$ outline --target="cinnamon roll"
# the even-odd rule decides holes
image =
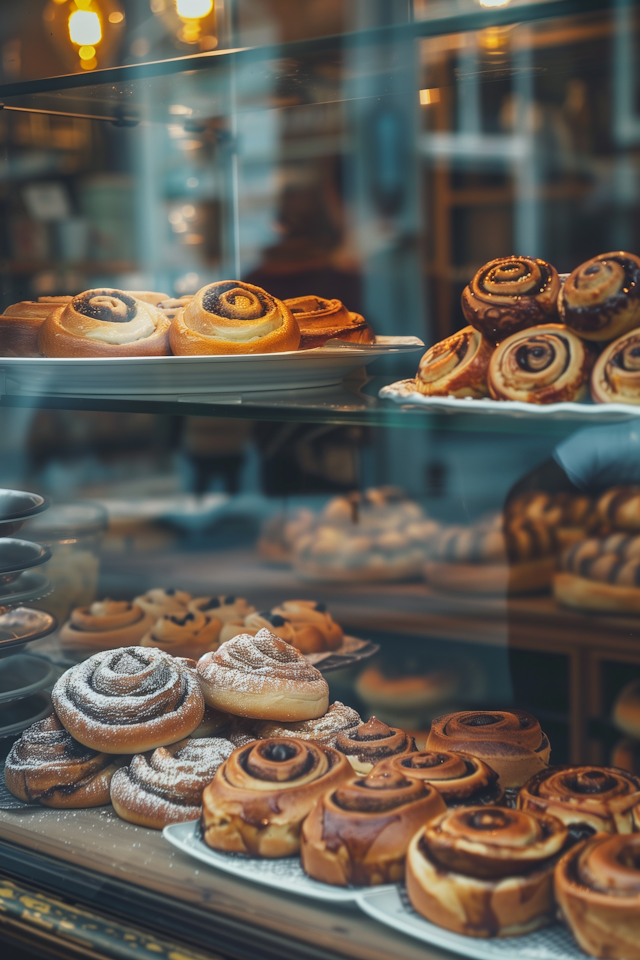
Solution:
[[[45,357],[165,356],[170,354],[169,339],[170,321],[155,307],[116,289],[105,288],[86,291],[73,298],[66,306],[57,307],[47,316],[38,333],[38,349]]]
[[[132,646],[95,654],[85,661],[71,668],[56,682],[51,695],[54,708],[61,722],[76,740],[88,747],[111,754],[136,753],[177,742],[190,734],[202,721],[205,705],[195,671],[186,664],[162,651],[136,646]]]
[[[289,600],[272,609],[271,615],[275,617],[279,616],[287,620],[292,626],[294,633],[292,641],[293,645],[305,654],[339,649],[343,641],[343,630],[333,619],[323,602],[319,602],[307,600]]]
[[[209,617],[203,613],[186,611],[176,614],[165,614],[148,630],[140,641],[140,646],[160,649],[177,657],[190,657],[197,660],[205,653],[218,648],[222,623],[215,617]]]
[[[618,729],[636,740],[640,740],[640,680],[636,679],[627,684],[621,691],[615,701],[612,713],[612,719]]]
[[[640,326],[640,258],[624,251],[616,251],[596,256],[577,267],[566,280],[558,298],[558,309],[562,321],[584,338],[596,341],[610,341]]]
[[[550,745],[537,720],[529,714],[519,710],[505,711],[467,711],[446,715],[433,720],[426,744],[427,750],[465,753],[483,760],[497,773],[503,788],[518,788],[528,781],[534,773],[547,769],[550,753]]]
[[[322,717],[311,720],[288,723],[279,723],[271,721],[263,721],[255,723],[253,727],[256,739],[266,739],[275,737],[301,739],[314,742],[321,745],[335,747],[338,735],[344,732],[352,732],[362,721],[357,711],[339,701],[335,701]]]
[[[188,605],[191,600],[191,595],[184,591],[177,590],[173,588],[167,589],[156,588],[148,591],[144,594],[134,598],[133,603],[153,616],[155,621],[164,615],[185,613]]]
[[[596,832],[629,833],[633,830],[633,807],[640,802],[640,779],[625,771],[610,767],[576,766],[553,766],[534,775],[519,792],[518,808],[534,813],[544,812],[552,814],[572,829],[574,835]]]
[[[255,612],[255,608],[246,599],[241,597],[221,595],[217,597],[198,597],[191,600],[186,604],[191,612],[200,612],[218,618],[223,625],[231,623],[243,622],[245,617]],[[231,639],[231,637],[221,637],[221,640]]]
[[[196,738],[216,738],[225,735],[233,719],[231,715],[207,706],[206,706],[202,720],[200,723],[190,735],[191,739]]]
[[[606,346],[596,361],[591,378],[591,392],[595,403],[621,403],[635,405],[640,404],[640,331],[633,330]]]
[[[209,705],[236,715],[257,719],[292,721],[316,719],[326,713],[329,705],[327,684],[318,670],[308,663],[300,652],[264,628],[254,636],[243,634],[223,644],[216,652],[205,654],[198,663],[197,669],[205,700]]]
[[[440,794],[428,784],[405,778],[400,772],[380,771],[376,768],[364,777],[353,779],[322,795],[303,824],[301,838],[301,862],[306,873],[313,878],[325,883],[341,886],[366,886],[397,882],[403,879],[407,847],[412,837],[423,824],[444,812],[446,808]]]
[[[4,774],[6,786],[13,795],[26,802],[35,802],[53,808],[79,808],[99,806],[109,803],[109,789],[112,776],[125,759],[90,749],[77,742],[53,713],[44,720],[35,723],[22,733],[21,737],[13,744],[6,761]]]
[[[498,343],[511,335],[530,327],[553,322],[557,317],[557,301],[560,285],[558,274],[555,268],[544,260],[527,257],[512,256],[499,258],[486,264],[478,271],[462,293],[462,308],[466,321],[493,343]]]
[[[184,296],[180,298],[168,298],[163,300],[157,304],[157,308],[170,320],[173,320],[179,310],[184,308],[191,300],[193,296]]]
[[[343,341],[359,343],[375,343],[375,337],[371,328],[361,315],[348,311],[341,301],[336,299],[326,299],[314,296],[307,296],[284,300],[284,305],[288,307],[299,327],[301,335],[300,349],[309,349],[322,346],[328,339],[337,339]]]
[[[489,364],[494,348],[493,344],[472,326],[467,326],[431,347],[421,359],[415,381],[415,391],[428,396],[447,396],[481,398],[488,395],[487,377]]]
[[[548,404],[583,399],[588,393],[589,378],[594,361],[593,349],[568,328],[560,324],[549,324],[533,327],[510,336],[497,347],[491,359],[488,377],[489,389],[492,399],[524,402],[538,404]]]
[[[212,780],[218,768],[234,751],[233,743],[221,738],[189,738],[170,746],[157,748],[150,754],[139,754],[132,757],[129,765],[118,770],[111,783],[111,799],[115,812],[123,819],[142,826],[159,829],[169,824],[199,819],[202,812],[202,792]]]
[[[497,773],[481,760],[476,757],[451,752],[424,750],[403,755],[397,755],[380,761],[376,766],[376,771],[394,771],[402,774],[409,779],[419,780],[432,785],[440,794],[448,807],[478,805],[499,804],[503,797],[504,792],[499,783]]]
[[[39,357],[40,353],[38,349],[37,340],[40,328],[51,311],[57,307],[70,301],[72,297],[41,297],[36,301],[23,301],[8,306],[0,317],[0,356],[7,357]]]
[[[295,634],[293,626],[286,618],[268,611],[250,613],[243,621],[226,623],[222,636],[224,640],[233,638],[243,634],[254,636],[261,630],[267,630],[282,640],[293,645]]]
[[[640,960],[640,835],[611,836],[599,834],[570,849],[562,858],[555,868],[555,893],[561,914],[582,950],[594,957],[609,960]]]
[[[327,791],[333,790],[352,775],[351,767],[343,756],[331,748],[297,739],[269,738],[239,748],[224,762],[203,794],[202,831],[205,842],[214,849],[265,857],[283,857],[295,854],[299,850],[301,825],[316,800]]]
[[[613,613],[640,613],[640,536],[617,533],[604,538],[591,538],[580,541],[564,552],[560,559],[560,570],[554,575],[553,590],[556,600],[563,605],[582,610],[592,610]]]
[[[60,629],[60,642],[63,648],[74,650],[86,650],[92,648],[100,650],[110,649],[137,644],[154,623],[154,618],[135,604],[124,601],[114,601],[106,597],[103,601],[97,601],[86,607],[80,607],[73,610],[69,619]]]
[[[617,486],[609,489],[600,497],[597,503],[597,512],[603,523],[612,527],[617,530],[640,532],[640,486]]]
[[[483,938],[518,936],[552,923],[555,917],[553,890],[553,872],[557,858],[567,841],[567,829],[556,817],[544,814],[537,816],[525,812],[497,807],[480,806],[453,809],[432,820],[415,835],[409,846],[406,870],[407,893],[414,908],[429,921],[459,934]]]
[[[351,731],[339,733],[336,740],[336,749],[345,754],[357,774],[361,776],[368,774],[379,761],[392,756],[403,756],[417,750],[414,738],[400,729],[388,726],[374,716]]]
[[[170,343],[174,354],[181,355],[269,353],[296,350],[300,342],[300,330],[288,307],[259,287],[240,281],[218,281],[202,288],[183,309],[178,311],[171,323]]]
[[[598,528],[599,520],[592,498],[582,495],[574,495],[564,492],[553,494],[543,491],[531,490],[514,498],[505,507],[504,516],[507,524],[527,522],[541,523],[553,529],[560,547],[567,547],[584,538],[590,531]]]

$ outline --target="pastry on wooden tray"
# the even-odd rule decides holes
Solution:
[[[99,651],[138,644],[154,623],[156,619],[136,604],[125,601],[116,601],[106,598],[88,606],[75,608],[71,613],[70,618],[62,627],[59,634],[61,646],[68,650],[90,650]]]
[[[488,373],[489,363],[494,350],[494,345],[472,326],[467,326],[431,347],[422,357],[415,380],[416,391],[427,396],[447,396],[481,398],[488,395]]]
[[[379,771],[386,770],[400,773],[408,779],[415,779],[429,783],[440,793],[448,807],[464,806],[493,805],[498,804],[502,801],[504,792],[499,782],[498,774],[477,757],[448,751],[436,750],[424,750],[405,754],[397,754],[380,761],[375,768]]]
[[[605,347],[595,363],[591,378],[591,393],[595,403],[619,403],[635,405],[640,404],[640,330],[634,329]]]
[[[375,336],[370,326],[361,315],[349,311],[340,300],[311,296],[283,300],[283,302],[290,310],[300,329],[300,349],[308,349],[322,346],[327,340],[332,339],[355,343],[375,343]]]
[[[578,542],[564,552],[560,559],[560,570],[554,575],[553,583],[554,596],[559,603],[580,610],[608,613],[640,613],[640,536],[621,533],[616,533],[604,538],[589,538]]]
[[[624,251],[614,251],[596,256],[578,266],[567,278],[558,297],[558,306],[561,319],[583,338],[596,341],[611,341],[640,325],[640,258]]]
[[[41,297],[34,301],[24,301],[9,305],[0,317],[0,356],[9,357],[37,357],[41,355],[37,343],[38,333],[45,319],[53,309],[69,302],[71,297]]]

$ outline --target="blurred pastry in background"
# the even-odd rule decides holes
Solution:
[[[374,714],[388,724],[406,729],[418,728],[423,720],[429,720],[442,709],[444,704],[450,704],[459,689],[460,677],[454,671],[438,670],[391,675],[391,671],[386,672],[379,666],[373,665],[362,671],[356,679],[355,689],[359,697]]]
[[[210,616],[215,616],[223,624],[235,623],[242,620],[247,616],[255,611],[255,607],[242,597],[227,595],[222,595],[215,597],[198,597],[188,601],[187,606],[190,611],[204,613]],[[229,636],[223,639],[230,639]]]
[[[421,359],[415,381],[415,388],[418,392],[428,396],[447,396],[481,398],[487,396],[489,392],[487,378],[489,363],[495,346],[472,326],[468,326],[432,346]]]
[[[56,307],[67,304],[72,298],[68,296],[61,297],[41,297],[36,301],[24,301],[9,305],[0,317],[0,356],[7,357],[40,357],[40,353],[37,344],[38,333],[42,324],[51,311]]]
[[[147,613],[152,614],[156,620],[167,614],[179,614],[186,611],[188,603],[192,600],[190,593],[172,588],[154,588],[139,596],[135,597],[133,602]]]
[[[560,559],[560,570],[553,576],[553,590],[556,600],[561,604],[581,610],[615,613],[640,613],[640,537],[616,532],[605,538],[591,538],[580,541],[564,551]]]
[[[640,487],[632,486],[617,486],[611,488],[601,495],[597,502],[596,508],[601,521],[615,530],[622,530],[632,532],[640,532]]]
[[[554,494],[533,490],[521,494],[509,501],[503,513],[507,521],[533,521],[545,524],[553,529],[560,548],[566,547],[585,538],[590,533],[595,533],[602,524],[593,500],[588,496],[563,492]]]
[[[627,737],[620,740],[614,747],[611,754],[611,766],[628,771],[636,776],[640,776],[640,741]]]
[[[245,618],[231,621],[223,626],[220,638],[223,642],[243,633],[253,636],[260,630],[266,628],[284,641],[293,645],[304,654],[316,653],[339,649],[343,640],[343,630],[333,619],[323,603],[305,600],[287,601],[269,611],[249,613]]]
[[[60,629],[60,642],[62,647],[68,650],[86,650],[91,652],[137,645],[154,623],[154,615],[144,611],[139,605],[125,601],[114,601],[106,597],[103,601],[97,601],[88,606],[73,609],[69,620]]]
[[[561,319],[583,338],[596,341],[611,341],[640,326],[640,258],[624,251],[616,251],[596,256],[578,266],[566,279],[558,298],[558,308]]]
[[[640,679],[636,679],[627,684],[619,694],[614,704],[612,715],[613,721],[617,728],[635,740],[640,740]]]
[[[221,621],[215,616],[210,616],[198,611],[193,612],[186,610],[178,614],[172,613],[166,614],[157,620],[153,627],[146,633],[140,642],[140,646],[160,649],[177,657],[185,657],[197,660],[206,653],[217,649],[220,644]]]
[[[315,519],[315,514],[307,508],[299,508],[294,510],[280,512],[267,519],[262,526],[259,537],[257,546],[260,556],[271,562],[281,564],[290,564],[293,558],[294,544],[298,537],[305,533],[313,526]]]

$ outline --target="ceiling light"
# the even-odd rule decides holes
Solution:
[[[213,7],[213,0],[176,0],[176,9],[179,16],[184,19],[201,19],[209,15]]]
[[[124,19],[124,13],[117,11],[115,11],[110,14],[108,18],[109,22],[114,24],[121,23]]]
[[[72,42],[81,46],[88,45],[94,45],[100,42],[102,38],[102,32],[99,18],[96,12],[86,10],[77,9],[69,16],[69,34]]]
[[[488,8],[505,6],[509,4],[510,0],[478,0],[479,4],[483,7]]]

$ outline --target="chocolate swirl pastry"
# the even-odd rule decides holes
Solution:
[[[301,839],[301,860],[303,868],[308,875],[322,882],[340,886],[366,886],[397,882],[403,880],[406,852],[410,839],[425,822],[445,811],[445,805],[439,793],[428,784],[405,778],[402,774],[374,769],[365,777],[351,780],[332,791],[328,791],[320,798],[303,824]]]
[[[493,344],[472,326],[468,326],[432,346],[422,357],[415,380],[415,391],[428,396],[447,396],[480,398],[488,395],[487,377],[489,364],[494,348]]]
[[[615,251],[596,256],[577,267],[566,280],[558,298],[558,310],[562,321],[584,338],[596,341],[610,341],[624,334],[640,325],[640,258],[624,251]]]
[[[403,755],[393,756],[379,762],[376,766],[376,771],[392,771],[403,775],[408,778],[431,784],[440,794],[448,807],[488,804],[499,804],[503,797],[504,792],[498,781],[498,774],[485,763],[476,757],[451,752],[425,750]]]
[[[178,355],[201,354],[238,354],[279,352],[298,349],[300,341],[300,330],[288,307],[259,287],[240,281],[218,281],[202,288],[183,309],[178,311],[171,323],[170,341],[173,353]]]
[[[129,765],[118,770],[111,783],[111,798],[115,811],[122,819],[146,827],[161,829],[168,824],[200,819],[202,811],[202,794],[205,787],[210,783],[219,767],[233,752],[233,744],[223,738],[189,738],[171,746],[158,748],[150,754],[142,754],[132,757]]]
[[[138,605],[124,601],[114,601],[106,598],[102,601],[97,601],[89,606],[73,609],[69,620],[60,629],[60,643],[66,649],[75,649],[84,650],[92,648],[102,650],[137,644],[154,623],[153,616],[144,612]]]
[[[621,533],[617,533],[605,538],[591,538],[580,541],[564,552],[560,560],[560,571],[555,574],[553,581],[554,596],[559,603],[576,609],[633,613],[640,613],[640,537]]]
[[[354,731],[339,733],[336,742],[336,749],[345,754],[357,774],[362,775],[368,774],[379,761],[392,756],[404,755],[416,750],[415,740],[401,729],[390,727],[375,717],[371,717],[369,721],[360,725]]]
[[[314,296],[308,296],[284,300],[284,305],[288,307],[299,327],[301,335],[300,349],[309,349],[322,346],[329,339],[360,343],[375,343],[375,337],[371,328],[360,314],[349,312],[340,300],[323,298]]]
[[[573,332],[563,325],[550,323],[544,326],[533,327],[513,335],[502,342],[496,349],[491,359],[488,376],[489,390],[493,399],[545,404],[576,400],[587,395],[589,380],[595,357],[592,347],[584,342]]]
[[[539,816],[499,807],[481,806],[453,809],[430,821],[412,840],[408,850],[406,876],[407,892],[414,908],[431,922],[460,934],[482,938],[517,936],[550,924],[554,919],[553,872],[557,857],[567,842],[567,829],[557,818],[544,814]]]
[[[30,726],[13,745],[6,760],[4,777],[6,786],[13,795],[26,802],[36,802],[52,808],[79,808],[99,806],[109,803],[109,788],[112,775],[126,759],[94,751],[77,742],[64,728],[56,716],[52,715]]]
[[[362,722],[358,712],[337,700],[332,704],[324,715],[316,719],[291,723],[280,723],[269,721],[258,722],[252,726],[256,739],[266,739],[274,737],[281,737],[307,740],[326,746],[335,747],[338,735],[344,732],[350,733]]]
[[[170,354],[169,341],[170,322],[156,307],[135,298],[120,290],[107,288],[86,291],[73,298],[69,303],[53,309],[41,326],[38,335],[38,348],[44,356],[51,357],[165,356]]]
[[[640,404],[640,332],[634,329],[607,346],[596,361],[591,378],[591,391],[594,401],[598,403],[622,403],[634,405]]]
[[[555,892],[560,911],[580,947],[591,956],[608,960],[640,960],[640,835],[609,836],[600,834],[574,847],[563,856],[555,869]]]
[[[167,589],[155,588],[142,595],[135,597],[133,602],[156,619],[168,614],[178,614],[186,612],[187,605],[192,600],[189,593],[171,588]]]
[[[597,517],[594,513],[594,504],[590,497],[561,492],[554,495],[542,490],[532,490],[511,499],[505,508],[505,519],[509,522],[531,521],[538,522],[557,530],[576,529],[588,529],[597,524]]]
[[[351,767],[343,756],[331,748],[295,739],[271,738],[258,741],[238,749],[224,762],[203,794],[202,832],[205,842],[214,849],[265,857],[284,857],[297,853],[300,847],[300,831],[302,823],[316,801],[323,793],[334,789],[352,775]]]
[[[466,321],[493,343],[498,343],[511,335],[524,329],[553,321],[557,316],[557,299],[561,284],[555,267],[543,260],[526,257],[513,256],[500,258],[483,265],[462,293],[462,308]]]
[[[140,642],[140,646],[160,649],[177,657],[191,657],[197,660],[205,653],[218,648],[222,623],[215,617],[210,617],[201,612],[186,611],[176,614],[166,614],[156,621],[155,625],[146,633]]]
[[[67,671],[56,683],[51,694],[54,707],[60,720],[73,737],[89,748],[112,754],[136,753],[177,742],[192,732],[202,720],[205,705],[195,671],[183,662],[160,650],[132,646],[98,653]]]
[[[467,711],[446,715],[433,720],[426,746],[427,750],[459,752],[477,757],[489,765],[498,775],[503,788],[521,787],[535,773],[547,768],[550,752],[550,745],[537,720],[525,711],[514,710],[510,711]]]
[[[597,512],[604,524],[618,530],[633,531],[640,531],[640,486],[617,486],[609,489],[600,497],[597,503]]]
[[[640,779],[620,769],[609,767],[579,766],[553,766],[535,775],[521,790],[518,796],[518,808],[535,813],[545,812],[555,816],[572,829],[574,835],[596,832],[629,833],[633,830],[633,807],[640,802]]]

